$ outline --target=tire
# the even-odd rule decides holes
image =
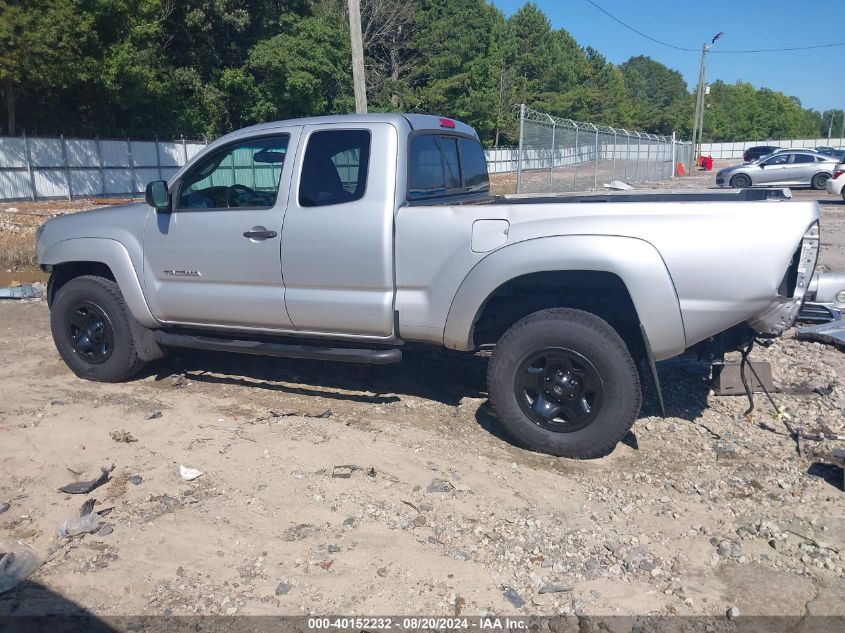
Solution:
[[[82,276],[69,281],[57,290],[51,306],[50,318],[52,335],[59,354],[66,364],[78,377],[99,382],[123,382],[137,372],[145,364],[139,358],[132,332],[132,318],[116,282],[97,276]]]
[[[490,400],[500,422],[510,435],[530,449],[563,457],[586,459],[607,455],[630,430],[640,409],[642,397],[638,370],[626,346],[616,331],[599,317],[580,310],[557,308],[539,311],[517,322],[499,340],[488,367],[488,389]],[[533,384],[546,386],[544,394],[533,388]]]
[[[831,175],[824,173],[819,173],[814,176],[811,181],[811,187],[815,190],[825,190],[827,182]]]
[[[734,188],[749,188],[752,184],[750,177],[744,174],[739,174],[730,179],[730,186]]]

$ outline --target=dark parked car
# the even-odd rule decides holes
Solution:
[[[743,155],[743,162],[751,162],[780,148],[776,146],[755,146],[746,149]]]
[[[815,150],[816,152],[835,157],[841,161],[845,160],[845,149],[838,149],[831,147],[817,147]]]

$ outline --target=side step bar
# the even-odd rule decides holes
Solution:
[[[240,353],[254,355],[373,364],[387,364],[400,362],[402,358],[402,351],[396,348],[376,349],[364,349],[338,348],[244,340],[239,340],[180,334],[155,330],[155,341],[164,346]]]

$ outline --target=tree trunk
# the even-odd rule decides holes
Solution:
[[[5,97],[7,112],[7,118],[8,134],[12,137],[15,133],[16,125],[16,119],[15,104],[16,98],[14,90],[14,84],[11,78],[6,78],[3,83],[3,89]]]
[[[400,100],[400,96],[396,91],[400,74],[400,63],[398,50],[398,46],[395,40],[391,44],[389,49],[390,63],[390,77],[392,81],[392,92],[390,99],[392,105],[394,109],[398,108]]]

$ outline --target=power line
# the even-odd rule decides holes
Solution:
[[[697,52],[699,50],[682,47],[664,42],[644,33],[624,22],[600,6],[592,0],[586,0],[597,9],[621,25],[643,37],[656,43],[678,50],[689,52]]]
[[[833,43],[805,46],[770,49],[723,50],[712,50],[711,53],[718,54],[738,54],[755,53],[778,52],[785,52],[837,47],[845,46],[845,42],[840,42],[838,43]]]
[[[845,42],[840,42],[836,43],[831,43],[805,46],[763,49],[725,50],[725,49],[709,51],[715,54],[745,54],[779,52],[785,52],[807,50],[845,46]],[[592,0],[587,0],[588,3],[624,27],[649,40],[664,46],[674,49],[687,52],[697,52],[700,50],[683,47],[668,43],[653,37],[631,26],[612,14]]]

